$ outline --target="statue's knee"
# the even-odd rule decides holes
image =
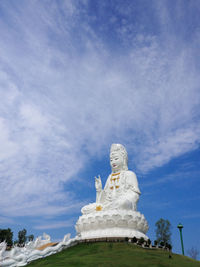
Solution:
[[[95,203],[94,203],[87,205],[82,208],[81,210],[82,214],[88,214],[94,211],[96,206],[95,207]]]
[[[122,209],[126,209],[127,210],[132,209],[132,202],[126,199],[127,200],[125,200],[121,203],[121,207]]]

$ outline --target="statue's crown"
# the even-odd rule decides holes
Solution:
[[[112,144],[111,146],[110,153],[119,151],[125,154],[127,154],[127,152],[124,146],[120,144]]]
[[[112,144],[111,146],[110,153],[114,152],[118,152],[122,153],[125,158],[128,159],[128,155],[126,150],[124,146],[120,144]]]

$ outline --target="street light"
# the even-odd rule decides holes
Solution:
[[[180,222],[177,227],[179,229],[180,233],[181,243],[182,249],[182,253],[184,256],[184,248],[183,244],[182,231],[183,226]]]

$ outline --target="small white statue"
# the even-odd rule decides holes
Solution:
[[[51,241],[51,239],[50,235],[49,235],[45,233],[43,233],[43,237],[45,242],[50,243]]]
[[[72,246],[77,243],[77,238],[70,239],[70,234],[65,235],[63,239],[64,240],[60,242],[54,246],[50,246],[46,247],[41,250],[38,250],[36,246],[40,243],[41,245],[41,242],[49,242],[50,240],[50,236],[46,234],[43,234],[44,241],[41,236],[37,238],[35,242],[31,241],[31,243],[29,242],[26,247],[21,248],[16,246],[9,252],[5,255],[5,257],[0,257],[0,266],[5,267],[12,267],[23,266],[27,265],[31,261],[51,255],[61,251],[63,249]],[[5,241],[4,243],[0,243],[0,252],[5,251],[6,245]],[[0,255],[1,256],[1,252]]]
[[[8,244],[4,241],[0,243],[0,260],[4,259],[3,258],[3,255],[6,249],[7,245]]]
[[[128,166],[127,165],[128,161],[128,157],[127,152],[123,145],[119,144],[112,144],[110,152],[110,162],[112,173],[108,177],[104,189],[102,189],[102,184],[100,176],[95,178],[96,196],[96,202],[88,205],[82,208],[82,213],[87,214],[91,213],[95,211],[103,211],[116,209],[121,210],[132,210],[137,211],[137,203],[139,199],[139,195],[141,194],[139,189],[138,184],[137,178],[134,172],[128,170]]]

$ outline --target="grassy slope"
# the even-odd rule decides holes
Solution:
[[[93,266],[97,267],[100,266],[109,267],[116,266],[120,266],[127,267],[125,266],[143,267],[141,266],[150,267],[168,267],[172,266],[181,267],[195,267],[200,266],[200,262],[196,261],[184,256],[173,254],[171,259],[169,259],[169,253],[165,251],[157,250],[144,249],[136,246],[132,244],[122,243],[102,243],[97,243],[81,244],[67,249],[59,253],[50,256],[46,258],[37,260],[29,264],[28,266],[33,267],[47,267],[78,266]]]

